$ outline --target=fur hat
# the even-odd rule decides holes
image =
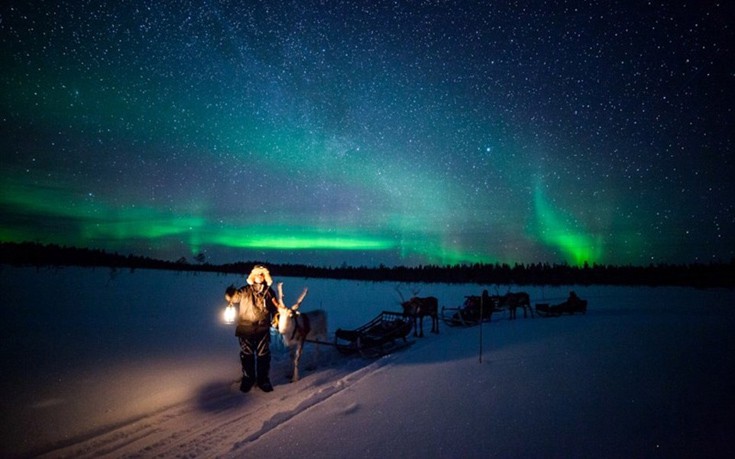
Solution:
[[[259,274],[263,274],[266,283],[269,287],[272,285],[273,281],[267,268],[261,265],[256,265],[251,271],[251,272],[247,278],[247,282],[249,285],[253,285],[255,276]]]

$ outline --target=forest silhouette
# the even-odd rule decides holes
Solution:
[[[0,244],[0,263],[15,266],[52,267],[72,266],[89,267],[108,267],[112,269],[149,269],[230,274],[247,274],[254,264],[267,264],[272,272],[280,276],[293,277],[406,282],[538,285],[619,285],[642,286],[688,286],[702,288],[735,287],[735,259],[728,262],[696,263],[683,265],[665,264],[651,264],[647,266],[617,266],[600,264],[577,266],[562,264],[534,263],[528,264],[476,264],[401,266],[353,267],[344,264],[338,267],[323,267],[298,264],[280,264],[262,260],[251,260],[217,265],[209,264],[201,253],[190,260],[182,257],[175,261],[169,261],[134,255],[122,255],[97,249],[79,248],[29,242],[19,243],[5,242]]]

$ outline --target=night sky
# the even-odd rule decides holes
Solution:
[[[212,264],[258,259],[281,263],[355,266],[484,263],[648,264],[729,261],[735,256],[735,201],[733,153],[735,67],[733,53],[735,15],[729,2],[515,1],[213,1],[168,2],[3,1],[1,21],[0,106],[0,240],[52,243],[174,260],[203,253]]]

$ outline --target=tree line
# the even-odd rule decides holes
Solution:
[[[68,247],[51,244],[0,242],[0,263],[15,266],[70,266],[123,268],[132,270],[139,269],[155,269],[179,271],[213,272],[225,274],[247,274],[254,264],[266,264],[273,273],[279,276],[292,277],[345,279],[351,280],[413,282],[535,285],[619,285],[642,286],[691,286],[703,288],[724,287],[735,288],[735,259],[727,263],[659,264],[644,266],[585,265],[580,267],[563,264],[534,263],[528,264],[494,264],[424,265],[412,267],[401,266],[353,267],[345,265],[338,267],[322,267],[299,264],[279,264],[261,260],[256,260],[216,265],[208,264],[202,254],[193,257],[195,264],[182,257],[174,262],[133,255],[122,255],[97,249]]]

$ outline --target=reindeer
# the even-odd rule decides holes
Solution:
[[[529,294],[525,292],[509,292],[504,295],[497,297],[496,309],[500,310],[504,309],[508,309],[510,315],[509,319],[512,320],[516,319],[516,309],[520,307],[523,308],[524,314],[524,318],[526,318],[529,310],[533,319],[535,313],[531,307]]]
[[[423,322],[424,316],[430,316],[432,320],[432,325],[431,332],[439,334],[438,303],[437,297],[417,297],[418,291],[413,292],[414,295],[406,302],[401,292],[397,289],[398,293],[401,298],[401,306],[403,307],[404,315],[412,317],[413,321],[414,336],[423,337]]]
[[[306,340],[320,341],[327,341],[327,316],[325,310],[316,310],[303,313],[297,310],[307,294],[309,288],[305,288],[294,305],[290,307],[286,306],[283,299],[283,283],[279,281],[277,285],[278,295],[278,300],[272,299],[278,309],[278,313],[274,322],[283,338],[286,346],[290,348],[290,355],[293,362],[293,373],[291,379],[292,383],[298,381],[299,377],[298,367],[304,344]],[[318,359],[319,348],[317,342],[315,360]]]

